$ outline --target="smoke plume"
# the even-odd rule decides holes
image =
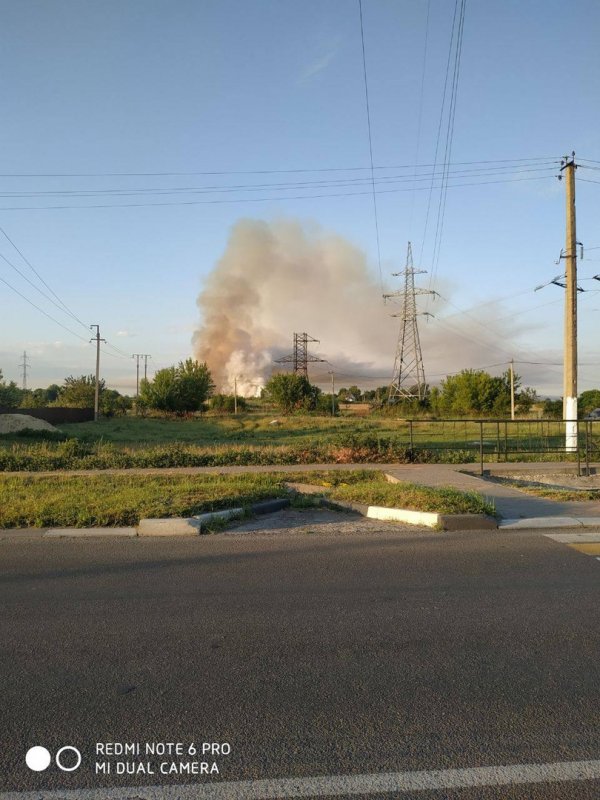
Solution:
[[[321,342],[311,347],[312,353],[328,360],[335,368],[337,386],[356,384],[363,387],[387,384],[391,376],[398,333],[398,320],[390,316],[398,307],[384,306],[380,283],[368,268],[365,253],[342,237],[322,231],[317,225],[288,220],[272,222],[244,219],[234,224],[224,253],[208,277],[197,301],[203,322],[193,338],[194,357],[207,362],[218,390],[232,392],[236,378],[239,393],[248,396],[256,395],[273,371],[281,368],[274,360],[293,351],[293,332],[306,332]],[[509,358],[507,341],[514,332],[504,328],[502,340],[496,346],[491,335],[483,344],[484,331],[477,327],[472,317],[453,320],[452,327],[421,323],[421,336],[426,374],[437,375],[468,367],[477,367]],[[327,387],[329,364],[309,364],[309,376],[313,382]],[[442,309],[442,301],[436,300],[430,309],[437,315]]]

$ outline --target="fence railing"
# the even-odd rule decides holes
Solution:
[[[401,426],[407,425],[405,432],[408,448],[416,453],[425,450],[437,450],[476,453],[483,473],[485,461],[512,461],[515,455],[563,454],[566,460],[577,461],[579,474],[584,466],[589,473],[590,463],[600,458],[600,420],[521,419],[517,420],[497,419],[443,419],[437,420],[407,419],[402,421]],[[574,424],[576,429],[576,446],[566,446],[566,423]]]

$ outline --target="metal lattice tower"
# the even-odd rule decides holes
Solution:
[[[276,363],[293,363],[293,372],[308,377],[308,363],[317,362],[324,362],[324,359],[313,356],[308,353],[308,343],[311,342],[319,343],[319,341],[310,336],[305,332],[301,333],[294,333],[294,346],[293,353],[276,360]]]
[[[400,327],[396,351],[392,381],[389,388],[388,403],[406,399],[424,400],[426,391],[426,383],[418,328],[417,319],[419,315],[432,316],[426,312],[417,312],[416,295],[436,295],[433,291],[415,287],[414,275],[425,274],[426,270],[416,270],[413,265],[412,247],[410,241],[408,245],[406,265],[403,271],[393,275],[404,278],[404,290],[383,295],[385,299],[399,298],[402,310],[392,316],[400,318]]]
[[[29,358],[24,350],[23,355],[23,362],[18,365],[22,368],[22,388],[24,391],[27,390],[27,371],[29,367]]]

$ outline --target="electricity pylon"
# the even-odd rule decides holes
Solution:
[[[424,400],[426,392],[426,383],[419,334],[417,320],[418,315],[432,316],[426,312],[417,312],[416,295],[436,295],[434,291],[415,287],[414,275],[425,274],[426,270],[416,270],[413,265],[412,247],[410,241],[408,245],[406,265],[403,271],[393,275],[404,278],[404,286],[403,290],[384,295],[384,299],[399,298],[402,308],[401,312],[391,315],[401,319],[396,351],[392,381],[388,393],[388,403],[406,399]]]
[[[310,336],[305,332],[301,333],[294,333],[294,348],[293,353],[276,360],[276,363],[292,363],[294,373],[308,377],[308,362],[324,362],[324,359],[313,356],[308,353],[308,342],[312,342],[319,343],[319,341]]]

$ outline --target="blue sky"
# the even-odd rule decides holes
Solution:
[[[266,187],[250,192],[186,194],[186,206],[173,194],[98,195],[99,190],[161,190],[369,176],[367,172],[234,174],[261,171],[368,167],[369,158],[358,1],[254,0],[88,2],[84,1],[2,2],[0,66],[3,77],[0,225],[49,285],[85,324],[100,322],[103,335],[123,353],[152,353],[155,368],[191,355],[191,336],[200,319],[195,301],[203,281],[225,249],[231,226],[242,217],[270,220],[287,217],[316,222],[364,249],[375,277],[378,271],[372,200],[368,193],[355,196],[283,199],[317,192]],[[467,2],[452,157],[454,163],[558,157],[573,150],[582,158],[600,160],[598,101],[600,6],[590,0],[564,1]],[[470,308],[482,337],[515,333],[506,349],[524,361],[555,361],[562,356],[562,297],[556,286],[534,294],[533,289],[562,270],[554,262],[564,244],[564,190],[550,167],[543,180],[449,188],[435,285],[453,305],[443,307],[442,316]],[[374,160],[376,166],[415,164],[428,0],[362,0]],[[18,363],[24,348],[31,357],[31,385],[46,385],[67,375],[93,372],[94,348],[58,326],[0,283],[3,305],[0,367],[6,376],[20,381]],[[433,162],[454,3],[430,0],[418,162]],[[408,238],[421,250],[428,191],[378,194],[382,271],[385,276],[403,266]],[[600,368],[594,365],[600,298],[591,292],[580,297],[581,389],[600,385]],[[588,247],[600,246],[600,185],[577,180],[578,238]],[[0,276],[86,340],[85,327],[61,313],[2,260]],[[102,371],[109,385],[131,392],[135,379],[135,363],[107,347]],[[517,371],[546,392],[560,394],[561,371],[522,365]],[[0,252],[36,283],[35,276],[0,234]],[[600,273],[600,248],[579,263],[582,279]],[[423,268],[432,260],[432,224],[423,246]],[[488,350],[473,367],[497,362],[499,356]],[[40,194],[93,190],[94,196]],[[596,180],[597,171],[580,169],[577,177]],[[164,203],[168,205],[114,207],[125,203]],[[504,302],[482,307],[478,304],[517,294]],[[111,175],[106,173],[182,173],[167,175]],[[447,320],[455,325],[466,319],[460,315]]]

